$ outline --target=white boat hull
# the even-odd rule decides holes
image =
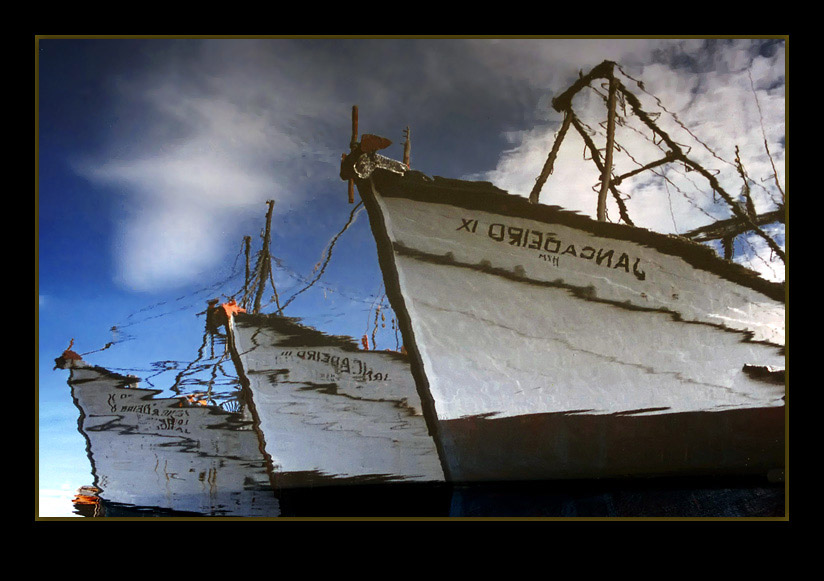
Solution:
[[[254,411],[275,476],[275,486],[279,488],[299,488],[361,484],[444,482],[443,472],[433,438],[428,432],[407,358],[396,352],[359,350],[351,339],[328,336],[280,316],[237,314],[229,320],[230,346],[234,353],[242,379],[250,390]]]
[[[280,508],[271,486],[270,476],[251,418],[242,412],[227,412],[214,405],[189,405],[184,398],[158,398],[159,390],[139,388],[133,380],[81,362],[71,364],[69,382],[74,400],[80,411],[79,430],[87,440],[89,457],[100,498],[109,503],[142,510],[156,509],[210,516],[279,516]]]
[[[783,290],[716,256],[706,247],[636,228],[598,222],[557,208],[534,205],[487,185],[426,178],[414,171],[403,177],[377,170],[370,178],[357,181],[376,239],[388,295],[400,320],[422,398],[434,418],[448,479],[455,481],[521,480],[696,473],[757,473],[784,467],[784,381],[774,369],[785,367]]]

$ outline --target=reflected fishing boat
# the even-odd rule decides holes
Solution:
[[[529,200],[486,183],[431,177],[378,153],[389,141],[369,134],[357,139],[357,108],[353,109],[352,151],[342,161],[341,178],[355,184],[367,209],[390,302],[398,316],[418,389],[442,456],[446,478],[453,482],[511,481],[681,475],[782,475],[785,445],[785,287],[721,256],[700,242],[719,238],[729,247],[734,236],[749,230],[763,235],[763,224],[784,220],[784,207],[756,216],[745,187],[746,208],[726,193],[714,176],[692,160],[652,119],[615,75],[615,63],[603,62],[552,102],[565,121]],[[616,185],[640,172],[676,162],[708,180],[714,192],[730,204],[731,218],[682,236],[659,233],[633,225]],[[552,171],[557,149],[570,125],[579,130],[601,174],[597,219],[538,202],[540,187]],[[664,157],[617,177],[612,162],[617,98],[634,115],[665,151]],[[610,86],[603,98],[609,108],[605,158],[572,110],[573,96],[595,82]],[[623,223],[607,222],[604,211],[609,193],[614,195]],[[783,249],[765,235],[767,248],[783,259]]]
[[[250,314],[236,309],[225,318],[229,348],[244,386],[249,390],[251,407],[263,439],[263,447],[272,467],[274,484],[277,489],[439,483],[445,480],[433,438],[429,435],[406,355],[400,352],[364,350],[350,337],[328,335],[300,323],[299,319],[273,314]]]
[[[276,516],[280,514],[279,501],[273,493],[268,469],[250,413],[238,391],[236,401],[222,407],[206,401],[201,393],[159,398],[162,390],[140,388],[138,378],[119,374],[88,363],[68,348],[55,362],[56,368],[69,370],[68,384],[79,412],[78,429],[85,439],[94,479],[93,486],[83,487],[74,500],[75,510],[83,516]]]
[[[316,276],[281,305],[271,274],[273,260],[269,250],[274,201],[269,200],[263,242],[253,269],[250,264],[250,237],[246,236],[246,280],[240,301],[211,301],[207,313],[207,327],[218,334],[225,330],[226,343],[249,401],[277,491],[369,489],[367,496],[374,496],[378,486],[388,495],[395,493],[426,500],[431,490],[438,497],[444,478],[440,457],[426,422],[406,352],[399,344],[396,350],[377,350],[374,344],[380,305],[375,309],[376,325],[370,350],[369,337],[363,336],[360,345],[350,336],[328,334],[302,323],[300,318],[284,316],[283,311],[295,298],[316,284],[326,269],[335,243],[351,224],[357,214],[353,211],[346,224],[327,246],[325,263],[316,265]],[[262,298],[270,282],[277,308],[275,313],[263,313]],[[405,500],[400,506],[402,511],[410,510]]]

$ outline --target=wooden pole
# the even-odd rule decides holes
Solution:
[[[348,181],[348,202],[351,204],[355,203],[354,202],[354,180],[350,178]]]
[[[724,220],[720,220],[708,225],[681,234],[681,236],[692,239],[699,242],[703,242],[731,237],[733,238],[750,230],[749,224],[736,217]],[[779,209],[755,216],[752,220],[756,225],[762,225],[779,222],[784,224],[786,215],[784,206],[780,206]]]
[[[246,308],[247,307],[248,293],[248,288],[250,281],[250,258],[251,236],[244,236],[245,254],[245,278],[243,300],[243,307]]]
[[[728,205],[734,215],[749,226],[749,230],[753,231],[763,239],[771,249],[782,261],[786,261],[785,252],[779,247],[775,241],[756,225],[746,212],[741,210],[730,195],[724,190],[714,175],[693,160],[687,157],[677,143],[665,132],[659,128],[642,108],[639,100],[633,93],[621,87],[622,94],[632,110],[644,124],[648,126],[667,146],[675,159],[682,162],[691,169],[700,173],[709,183],[713,190],[719,194]]]
[[[601,163],[599,154],[596,146],[581,123],[573,113],[571,113],[572,121],[572,125],[578,132],[582,138],[592,157],[592,160],[596,167],[603,175],[606,166]],[[626,206],[619,194],[613,183],[609,183],[609,188],[618,206],[621,219],[626,223],[630,225],[634,225],[628,214]]]
[[[598,221],[606,221],[606,205],[607,193],[609,190],[611,177],[613,166],[613,159],[615,124],[616,95],[617,91],[617,80],[610,74],[608,105],[607,134],[607,141],[604,165],[602,174],[601,189],[599,193],[597,209],[597,217]]]
[[[358,106],[354,105],[352,108],[352,114],[351,118],[352,122],[352,130],[350,144],[350,149],[354,149],[357,147],[358,131]]]
[[[536,182],[529,197],[530,203],[538,203],[540,192],[549,175],[552,173],[555,161],[562,141],[570,125],[572,115],[570,110],[565,110],[562,124],[549,155],[545,163],[541,173]]]
[[[408,167],[410,167],[410,153],[411,149],[410,134],[411,136],[410,128],[407,126],[405,129],[405,139],[403,157],[403,163]]]
[[[267,203],[269,207],[267,213],[266,224],[264,234],[263,247],[261,251],[261,269],[259,275],[260,276],[257,293],[255,299],[253,313],[258,313],[260,309],[260,305],[265,286],[268,279],[269,271],[271,267],[269,250],[271,235],[271,222],[275,200],[269,200]]]
[[[626,179],[633,176],[664,164],[672,162],[675,158],[672,152],[667,152],[664,157],[658,160],[651,162],[644,166],[635,169],[620,176],[614,177],[611,182],[611,186],[617,186]]]
[[[623,86],[614,75],[615,62],[605,61],[593,69],[586,75],[580,75],[579,79],[563,93],[552,100],[552,107],[559,112],[571,112],[571,102],[575,94],[597,78],[607,78],[610,82],[610,122],[614,124],[614,100],[613,90],[619,90],[635,115],[656,135],[665,143],[669,150],[664,159],[649,165],[651,167],[670,161],[681,161],[690,170],[699,172],[709,183],[711,188],[722,197],[729,206],[733,214],[741,224],[746,225],[746,230],[754,232],[764,240],[770,248],[782,261],[786,261],[785,253],[772,238],[759,228],[760,222],[753,218],[753,208],[741,209],[730,194],[723,189],[714,175],[688,157],[674,140],[664,131],[660,129],[643,109],[637,97]],[[583,138],[603,176],[602,187],[599,197],[599,211],[606,191],[610,190],[618,203],[623,219],[630,224],[623,202],[614,187],[623,179],[638,172],[631,172],[608,183],[612,167],[612,144],[608,149],[608,163],[600,167],[597,151],[578,122],[573,118],[572,122]],[[783,198],[784,193],[778,184]]]
[[[352,108],[351,122],[352,128],[350,143],[350,150],[354,150],[357,146],[358,134],[358,108],[355,104]],[[350,204],[354,203],[354,180],[350,178],[348,181],[348,200]]]

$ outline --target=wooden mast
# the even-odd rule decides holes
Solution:
[[[606,221],[606,192],[611,192],[619,208],[621,219],[632,226],[624,202],[616,188],[621,181],[644,170],[675,161],[683,163],[689,170],[696,171],[704,177],[712,188],[729,206],[737,223],[741,226],[743,231],[752,231],[765,240],[770,249],[783,261],[786,253],[760,228],[762,216],[755,216],[753,208],[742,209],[721,186],[715,176],[686,155],[679,145],[665,132],[659,128],[642,108],[640,102],[634,94],[627,90],[614,74],[615,62],[605,60],[585,75],[581,75],[567,90],[551,101],[555,110],[564,114],[564,120],[542,171],[538,178],[529,198],[532,203],[538,203],[541,188],[552,170],[560,145],[571,123],[582,137],[592,156],[592,160],[601,174],[601,185],[598,198],[597,217],[599,221]],[[663,158],[624,175],[612,179],[616,102],[619,90],[622,97],[639,120],[649,128],[668,149]],[[573,112],[572,99],[581,90],[598,78],[608,79],[609,83],[607,131],[607,145],[603,164],[597,148]]]
[[[529,199],[531,203],[538,203],[540,192],[549,175],[553,172],[554,163],[560,148],[560,145],[570,125],[572,116],[571,111],[565,111],[563,121],[547,160],[544,165],[543,169],[531,191]]]
[[[403,163],[408,167],[410,167],[411,136],[410,128],[407,126],[404,131],[405,138],[403,156]]]
[[[268,280],[271,267],[270,256],[271,222],[275,200],[267,201],[268,207],[263,242],[263,247],[261,251],[260,262],[260,266],[258,288],[255,299],[253,313],[258,313],[260,309],[260,305],[266,282]]]
[[[617,81],[611,73],[609,83],[608,109],[607,130],[607,142],[603,169],[601,181],[601,189],[599,193],[597,208],[597,217],[598,221],[606,221],[606,208],[607,192],[610,186],[613,164],[614,139],[615,125],[615,113],[616,103]]]
[[[357,147],[358,133],[358,107],[356,105],[352,107],[351,122],[351,128],[350,151],[355,149]],[[348,181],[348,200],[350,204],[354,203],[354,179],[350,178]]]

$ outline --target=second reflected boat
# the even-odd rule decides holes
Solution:
[[[250,390],[253,408],[272,467],[276,488],[286,488],[397,483],[437,483],[445,480],[434,440],[428,431],[407,356],[400,352],[363,350],[349,337],[328,335],[300,323],[298,319],[276,315],[237,313],[228,319],[229,342],[241,379]]]

